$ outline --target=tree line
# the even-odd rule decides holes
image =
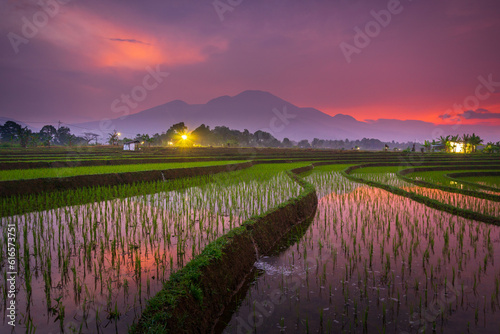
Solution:
[[[173,125],[165,132],[151,136],[147,134],[138,134],[133,138],[124,138],[123,142],[137,140],[148,146],[164,146],[175,145],[190,146],[194,145],[209,146],[244,147],[265,147],[286,148],[299,147],[297,148],[336,149],[342,149],[349,150],[353,149],[382,150],[387,146],[393,149],[407,149],[414,144],[409,142],[403,143],[393,142],[383,142],[377,139],[372,139],[364,138],[360,140],[326,140],[315,138],[311,141],[306,139],[298,141],[294,141],[286,138],[280,141],[270,133],[259,130],[253,133],[246,129],[242,131],[229,128],[225,126],[216,126],[212,129],[204,124],[189,132],[187,127],[183,121]],[[117,142],[116,131],[110,135],[109,142]],[[185,142],[180,139],[183,134],[188,135],[188,140]]]
[[[341,139],[335,140],[327,140],[315,138],[311,141],[307,140],[294,141],[287,138],[279,140],[270,133],[259,130],[253,133],[246,129],[242,131],[231,129],[225,126],[216,126],[212,129],[204,124],[190,132],[184,122],[173,124],[167,131],[150,136],[149,134],[137,134],[134,138],[120,137],[120,133],[116,130],[110,133],[105,137],[92,132],[85,132],[79,136],[72,134],[69,127],[61,126],[57,128],[51,125],[45,125],[39,132],[35,132],[12,121],[7,121],[0,129],[0,138],[3,143],[14,144],[22,147],[51,146],[98,145],[100,139],[111,145],[123,144],[128,141],[138,140],[145,146],[210,146],[243,147],[308,148],[350,150],[356,149],[373,150],[403,150],[410,151],[431,150],[432,145],[442,144],[449,152],[454,142],[464,142],[472,145],[472,150],[484,141],[475,134],[459,136],[443,136],[431,142],[427,141],[422,144],[411,142],[384,142],[377,139],[365,138],[358,140]],[[495,143],[490,142],[485,145],[484,152],[500,152],[500,142]],[[182,139],[182,135],[186,135],[186,140]]]
[[[46,125],[38,132],[33,131],[27,127],[23,127],[18,123],[11,121],[7,121],[0,128],[0,138],[3,143],[16,144],[20,145],[22,147],[50,146],[55,145],[64,145],[68,146],[88,144],[88,142],[82,137],[71,134],[70,128],[62,126],[57,128],[51,125]]]
[[[441,136],[438,138],[431,141],[425,141],[423,145],[426,151],[431,151],[434,147],[439,146],[443,147],[446,152],[452,152],[456,149],[459,144],[463,144],[463,148],[466,153],[473,153],[477,151],[477,146],[482,145],[484,142],[484,140],[474,133],[470,134],[456,135]],[[496,153],[500,152],[500,141],[495,143],[490,141],[485,144],[484,143],[483,153]]]

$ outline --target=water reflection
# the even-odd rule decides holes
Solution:
[[[475,211],[484,214],[499,217],[500,215],[500,202],[493,201],[451,192],[435,189],[417,186],[413,184],[400,179],[393,173],[365,173],[361,174],[353,174],[356,176],[369,180],[386,184],[397,187],[409,192],[413,192],[432,199],[464,209]],[[485,190],[484,192],[489,192]]]
[[[301,188],[283,173],[266,181],[251,181],[220,185],[214,183],[201,188],[194,187],[183,190],[76,206],[3,218],[0,225],[3,235],[7,236],[6,229],[9,224],[15,224],[17,232],[17,267],[18,277],[17,290],[17,329],[34,328],[43,333],[73,332],[94,333],[124,333],[132,323],[138,319],[148,299],[159,291],[172,272],[181,268],[209,243],[241,223],[250,216],[264,211],[299,193]],[[0,266],[5,274],[7,266],[6,238],[0,238]],[[3,300],[7,301],[7,278],[4,274],[0,284]],[[0,304],[0,310],[6,315],[6,302]],[[2,325],[7,329],[6,316]]]
[[[224,333],[329,332],[413,332],[430,331],[459,332],[468,329],[472,332],[497,331],[500,325],[498,314],[500,271],[495,263],[500,255],[500,228],[456,217],[379,189],[356,185],[335,173],[320,173],[309,177],[322,194],[332,191],[322,198],[315,218],[310,228],[299,242],[280,254],[263,260],[258,265],[264,272],[253,284],[225,329]]]

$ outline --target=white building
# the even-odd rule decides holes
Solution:
[[[124,151],[133,151],[137,149],[140,143],[140,141],[136,140],[133,141],[125,142],[123,148]]]

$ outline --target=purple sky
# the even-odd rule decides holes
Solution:
[[[126,0],[42,0],[49,5],[44,9],[34,0],[2,0],[0,4],[0,97],[0,115],[28,122],[80,122],[118,117],[110,105],[123,94],[146,92],[131,110],[137,112],[176,99],[192,103],[203,103],[222,95],[235,95],[247,89],[266,90],[300,107],[314,107],[332,115],[339,113],[349,114],[361,121],[383,118],[424,120],[436,123],[451,124],[459,119],[466,124],[500,125],[500,2],[496,0],[368,0],[216,0],[154,0],[148,1]],[[157,82],[147,81],[148,90],[143,89],[148,67],[170,73]],[[374,12],[379,13],[382,24],[376,21]]]

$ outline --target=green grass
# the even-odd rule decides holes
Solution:
[[[227,164],[245,162],[238,160],[236,161],[215,161],[193,162],[179,163],[139,164],[127,165],[105,166],[77,167],[53,168],[29,169],[10,170],[0,171],[0,181],[28,179],[59,177],[67,177],[81,175],[92,175],[99,174],[120,173],[158,170],[210,166],[223,165]]]
[[[261,181],[269,180],[282,171],[288,170],[309,165],[311,162],[299,162],[295,163],[267,164],[258,164],[246,169],[234,171],[227,173],[175,179],[165,182],[161,181],[151,182],[142,182],[130,185],[108,186],[101,186],[45,193],[34,195],[0,198],[0,217],[2,217],[36,211],[47,210],[62,207],[97,202],[119,198],[124,198],[147,194],[174,191],[179,191],[191,187],[198,187],[202,188],[214,182],[226,187],[234,184],[238,182],[254,179]]]
[[[453,180],[445,176],[446,174],[453,173],[473,172],[477,172],[477,170],[463,169],[465,170],[455,170],[451,171],[447,170],[443,171],[430,171],[410,173],[405,176],[416,180],[420,180],[440,185],[448,186],[452,187],[469,189],[473,190],[477,190],[478,187],[468,184],[460,184]],[[497,177],[484,177],[492,180],[496,179],[497,183],[497,186],[500,186],[500,182]],[[475,177],[468,177],[466,178],[462,178],[466,181],[472,181],[472,179],[480,179]],[[487,172],[490,170],[481,170],[481,172]],[[494,169],[490,171],[495,171]]]
[[[363,168],[355,169],[352,174],[364,174],[383,173],[395,173],[400,170],[407,168],[409,168],[406,166],[378,166],[374,167],[367,167]]]
[[[340,164],[332,163],[334,164],[325,165],[315,166],[313,170],[306,172],[300,174],[300,176],[304,178],[313,174],[319,173],[330,172],[340,171],[345,169],[346,168],[355,165],[353,164]]]
[[[488,186],[495,187],[500,189],[500,177],[496,176],[478,176],[474,177],[463,177],[457,178],[457,179],[477,183]]]
[[[168,156],[148,155],[136,156],[138,155],[130,156],[101,156],[76,155],[72,156],[44,157],[37,158],[33,157],[18,157],[0,158],[0,163],[8,164],[9,163],[25,163],[48,162],[67,162],[90,161],[102,161],[125,160],[129,161],[144,160],[161,160],[184,159],[221,159],[226,160],[233,159],[237,160],[242,158],[237,156],[226,156],[219,158],[212,156]]]

